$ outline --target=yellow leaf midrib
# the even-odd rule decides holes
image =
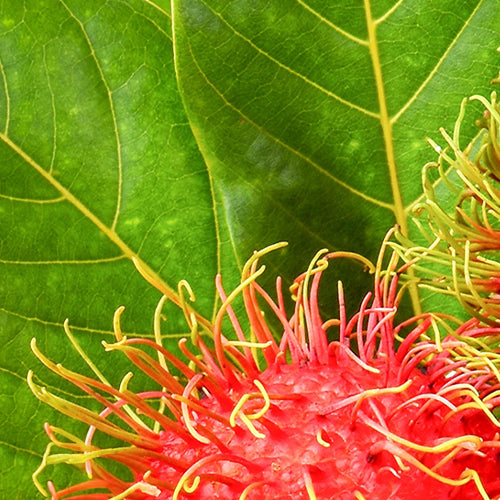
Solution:
[[[370,53],[376,85],[377,95],[379,106],[379,119],[382,130],[388,170],[393,198],[393,212],[397,223],[403,235],[408,235],[408,225],[407,214],[404,205],[400,186],[397,166],[394,148],[394,141],[392,123],[388,110],[383,77],[376,32],[377,26],[377,22],[373,19],[370,0],[364,0],[364,5],[367,27]],[[422,313],[422,307],[417,287],[414,282],[409,288],[409,292],[414,312],[417,316]],[[410,276],[414,276],[414,272],[411,267],[408,271]]]
[[[392,123],[388,111],[386,96],[378,46],[376,31],[377,25],[372,15],[370,0],[364,0],[364,4],[368,34],[368,45],[373,67],[379,106],[379,119],[382,130],[388,170],[393,198],[393,210],[396,222],[400,227],[403,234],[407,234],[408,228],[407,218],[401,193],[394,149],[394,141],[392,129]]]

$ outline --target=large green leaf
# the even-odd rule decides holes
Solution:
[[[252,251],[257,240],[261,245],[284,239],[291,243],[284,269],[294,276],[319,247],[356,250],[374,260],[384,234],[396,221],[406,233],[411,206],[421,193],[420,170],[433,156],[425,141],[427,135],[438,139],[440,126],[453,128],[462,98],[477,92],[491,92],[489,81],[498,73],[498,2],[486,0],[408,0],[327,2],[320,0],[241,1],[213,0],[174,0],[173,19],[176,65],[185,105],[213,184],[220,217],[227,221],[232,240],[225,250],[237,258]],[[472,112],[464,138],[474,133]]]
[[[200,297],[198,308],[210,317],[214,302],[213,278],[217,270],[217,245],[209,179],[181,104],[174,73],[168,2],[118,1],[45,0],[1,2],[0,60],[1,64],[0,97],[0,266],[1,390],[0,403],[2,444],[0,498],[33,498],[36,494],[29,477],[39,463],[46,442],[41,425],[53,412],[39,406],[24,383],[28,368],[39,368],[30,353],[29,342],[33,336],[56,360],[75,365],[82,362],[72,355],[61,325],[68,317],[75,333],[94,358],[103,354],[100,338],[110,338],[113,309],[125,304],[124,327],[126,331],[150,335],[153,313],[160,294],[140,277],[130,259],[134,255],[173,288],[182,277],[195,284]],[[173,320],[169,332],[184,331]],[[52,385],[58,381],[44,377]]]
[[[59,422],[51,410],[38,405],[24,382],[27,370],[34,367],[53,388],[59,381],[44,372],[29,353],[29,341],[34,335],[49,356],[72,367],[83,364],[65,339],[61,323],[67,318],[83,347],[113,381],[120,376],[120,357],[103,356],[99,340],[110,337],[113,310],[125,304],[124,330],[149,336],[154,308],[160,294],[140,277],[130,260],[134,256],[175,299],[176,282],[185,277],[197,291],[196,311],[210,319],[214,306],[213,277],[221,267],[233,282],[241,264],[254,248],[286,238],[292,245],[271,264],[287,278],[300,271],[319,247],[355,249],[373,258],[383,233],[395,220],[404,226],[408,210],[420,191],[419,169],[429,157],[425,135],[437,136],[437,128],[453,124],[462,96],[489,91],[489,80],[497,74],[496,48],[499,22],[497,0],[463,1],[425,0],[326,2],[319,0],[190,0],[174,1],[173,22],[176,67],[174,71],[170,9],[168,0],[3,0],[0,4],[0,364],[1,465],[0,498],[35,498],[29,474],[38,466],[46,441],[42,428],[43,421]],[[183,331],[173,310],[164,328],[171,337]],[[61,481],[71,479],[68,468],[52,476]]]

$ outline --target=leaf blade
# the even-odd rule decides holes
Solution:
[[[210,318],[216,301],[212,281],[217,269],[217,240],[214,234],[213,202],[208,187],[207,172],[192,135],[178,94],[173,65],[168,9],[149,2],[51,0],[42,4],[28,0],[20,13],[17,1],[4,2],[0,32],[1,79],[0,88],[0,231],[2,235],[0,246],[0,336],[3,346],[0,363],[5,375],[1,393],[12,412],[2,423],[3,453],[0,496],[8,498],[35,497],[31,474],[37,466],[47,440],[43,432],[43,421],[62,422],[51,410],[38,404],[23,381],[28,370],[39,366],[29,351],[29,340],[36,335],[42,348],[57,360],[80,366],[64,336],[62,324],[66,317],[91,358],[102,357],[99,339],[112,339],[112,314],[119,305],[125,304],[124,331],[142,336],[152,336],[152,318],[160,293],[145,282],[129,259],[133,257],[177,298],[176,282],[184,277],[196,282],[202,298],[195,306],[202,316]],[[164,333],[175,346],[179,335],[187,331],[177,307],[170,306]],[[105,369],[114,383],[124,361],[119,358]],[[58,382],[46,373],[43,378],[58,389]],[[60,484],[64,480],[65,472],[55,472]],[[26,464],[12,469],[10,464]]]
[[[240,195],[231,178],[238,175],[241,183],[253,184],[254,194],[246,195],[246,205],[254,204],[252,209],[237,208],[246,216],[264,220],[264,213],[282,213],[266,233],[265,244],[283,239],[292,240],[292,251],[297,250],[297,241],[313,235],[314,243],[299,256],[311,255],[321,242],[332,248],[357,249],[374,259],[384,232],[396,222],[404,229],[408,226],[409,206],[420,190],[420,169],[430,152],[425,142],[424,124],[443,123],[442,111],[429,111],[429,96],[442,76],[456,78],[458,73],[455,61],[479,32],[484,49],[479,59],[483,67],[476,76],[469,70],[459,92],[473,92],[480,86],[487,91],[494,68],[496,42],[493,28],[499,15],[495,3],[487,1],[466,2],[457,10],[452,3],[402,1],[350,3],[340,6],[327,6],[319,2],[292,1],[245,5],[240,2],[207,2],[203,0],[174,1],[173,19],[177,69],[185,104],[197,139],[214,181],[226,195],[228,206]],[[251,251],[251,246],[233,219],[236,246],[242,255]],[[448,123],[452,124],[462,96],[453,91],[454,102],[447,106]],[[283,267],[289,279],[300,270],[286,262]],[[309,224],[296,239],[296,220]],[[263,143],[260,156],[248,157],[258,142]],[[412,63],[412,44],[424,53]],[[445,34],[435,40],[424,35],[445,30]],[[420,127],[421,136],[416,138],[416,127],[408,124],[407,116]],[[328,194],[342,199],[343,206],[328,199]],[[294,179],[301,187],[287,185],[285,179]],[[418,145],[404,150],[405,143],[418,141]],[[418,74],[410,73],[411,64],[421,69]],[[408,151],[418,147],[418,153],[409,158]],[[432,105],[440,106],[439,96],[435,96]],[[295,154],[284,159],[283,149]],[[323,57],[319,56],[316,45],[321,45]],[[330,58],[330,66],[326,66],[324,53]],[[398,57],[407,62],[398,68]],[[311,166],[323,174],[316,177]],[[297,201],[301,195],[310,202]],[[421,115],[411,112],[414,105]],[[286,231],[287,220],[294,221]],[[424,112],[420,102],[428,104]],[[255,233],[255,223],[248,226]],[[467,60],[476,61],[472,53]]]

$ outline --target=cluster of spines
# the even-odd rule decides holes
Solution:
[[[469,314],[489,323],[499,323],[500,312],[500,113],[495,92],[489,101],[480,95],[470,98],[481,102],[485,109],[483,120],[480,122],[481,130],[465,149],[460,148],[460,131],[467,101],[463,101],[460,114],[452,136],[441,130],[447,145],[444,149],[430,141],[439,155],[438,161],[427,164],[423,170],[423,199],[414,206],[414,221],[425,240],[425,244],[418,244],[402,235],[398,235],[399,243],[393,241],[392,246],[404,260],[412,263],[416,275],[420,276],[420,286],[444,294],[455,296]]]
[[[158,496],[162,490],[170,490],[175,500],[183,493],[194,493],[202,480],[220,482],[236,489],[243,500],[255,489],[272,483],[260,480],[258,466],[236,454],[208,428],[191,419],[192,412],[199,413],[232,429],[236,433],[251,433],[255,439],[265,439],[264,429],[272,435],[283,431],[265,415],[275,400],[300,397],[296,395],[269,394],[258,377],[265,369],[288,363],[323,367],[335,356],[344,356],[363,370],[385,375],[385,386],[363,391],[327,408],[325,414],[352,405],[352,419],[360,418],[383,437],[369,450],[373,456],[385,451],[392,455],[402,471],[410,464],[448,485],[459,486],[473,480],[483,499],[489,498],[476,471],[466,470],[460,478],[443,477],[437,470],[458,454],[480,453],[487,448],[500,448],[498,433],[492,441],[484,442],[479,436],[469,435],[447,439],[432,447],[411,442],[389,430],[388,422],[379,422],[358,413],[363,402],[392,393],[403,393],[411,385],[410,374],[419,366],[428,366],[431,359],[434,370],[429,382],[445,381],[436,392],[415,396],[396,407],[388,419],[418,400],[426,400],[415,419],[442,406],[450,409],[444,421],[461,412],[473,410],[485,414],[496,427],[500,425],[492,410],[500,406],[500,355],[488,345],[488,336],[499,335],[495,328],[482,327],[476,318],[455,329],[446,316],[425,314],[394,326],[394,320],[401,291],[397,280],[407,265],[396,270],[397,256],[393,255],[386,271],[382,272],[382,258],[391,234],[385,239],[377,268],[358,256],[375,274],[374,294],[369,293],[362,302],[359,312],[350,319],[346,317],[342,286],[339,282],[339,318],[323,322],[318,310],[317,293],[322,273],[330,260],[346,254],[319,252],[305,274],[298,277],[291,289],[296,309],[290,318],[286,313],[280,280],[277,281],[277,299],[273,300],[255,280],[264,272],[264,266],[258,267],[258,259],[277,245],[256,253],[245,267],[240,286],[227,296],[219,276],[216,284],[222,303],[211,330],[211,344],[198,333],[196,320],[185,308],[192,338],[200,357],[187,348],[187,339],[181,339],[179,347],[189,363],[182,361],[161,346],[158,320],[165,300],[161,300],[155,314],[155,339],[128,339],[121,331],[120,318],[124,308],[117,309],[114,320],[115,344],[104,343],[106,350],[123,351],[134,365],[156,382],[158,389],[137,394],[128,389],[130,375],[125,376],[119,389],[113,388],[82,352],[97,378],[81,375],[52,362],[40,352],[33,341],[33,351],[46,366],[101,403],[104,409],[98,414],[60,398],[37,386],[29,374],[29,383],[36,396],[65,414],[90,425],[85,441],[47,424],[46,431],[52,441],[34,478],[40,490],[45,493],[37,479],[39,472],[48,465],[64,462],[84,465],[90,480],[58,492],[50,482],[49,489],[53,499],[122,499],[141,495]],[[214,451],[191,464],[162,453],[158,437],[161,430],[173,433],[188,446],[210,446]],[[214,472],[200,472],[205,466],[218,461],[230,461],[255,474],[256,480],[247,484]],[[104,469],[96,460],[103,457],[117,461],[134,471],[136,481],[125,482]],[[152,476],[150,460],[155,459],[178,471],[179,480],[171,484]],[[283,325],[283,333],[278,343],[261,313],[260,301],[265,302]],[[245,333],[231,306],[237,295],[242,295],[251,328],[250,338]],[[123,447],[102,450],[92,442],[97,430],[126,443]],[[228,417],[211,412],[196,395],[199,391],[216,399],[221,407],[228,409]],[[415,454],[445,454],[431,469]],[[224,316],[229,318],[237,340],[231,340],[221,332]],[[304,467],[304,486],[310,499],[315,500],[314,484]],[[248,380],[253,388],[234,400],[227,389],[248,387]],[[326,329],[338,327],[338,340],[328,342]],[[169,363],[188,381],[184,385],[168,370]],[[328,448],[328,436],[319,429],[317,436],[318,443]],[[106,487],[114,496],[104,493],[72,494]],[[52,454],[53,445],[68,450],[68,454]],[[107,419],[112,414],[124,424],[119,426]],[[65,329],[73,344],[78,347],[66,322]],[[449,334],[441,341],[441,328],[446,328]],[[148,354],[144,349],[152,349],[158,360]],[[404,338],[399,336],[403,329],[410,330]],[[394,377],[389,377],[395,366],[399,367]],[[354,497],[365,498],[358,490]],[[396,350],[394,344],[398,339],[400,344]]]

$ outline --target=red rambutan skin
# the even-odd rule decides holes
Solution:
[[[119,328],[120,310],[115,319],[117,342],[106,349],[123,351],[133,363],[151,377],[154,386],[150,392],[135,394],[124,385],[119,389],[65,369],[44,357],[34,345],[35,352],[44,364],[102,403],[104,410],[97,416],[75,405],[69,406],[29,381],[35,395],[64,413],[88,423],[90,428],[85,442],[64,433],[64,440],[56,438],[62,431],[47,425],[46,429],[53,443],[72,452],[92,476],[87,482],[59,491],[49,482],[52,499],[120,500],[179,499],[270,500],[387,499],[470,500],[500,498],[500,425],[492,411],[500,405],[499,352],[492,350],[477,351],[474,341],[500,333],[497,327],[482,327],[476,318],[462,325],[452,334],[440,341],[438,328],[447,318],[425,314],[399,324],[393,323],[399,301],[397,275],[392,268],[383,276],[378,265],[373,293],[366,296],[357,314],[347,319],[342,287],[339,283],[339,318],[324,323],[319,314],[317,294],[322,272],[332,253],[315,260],[307,272],[296,279],[294,290],[295,312],[287,318],[279,280],[275,302],[255,281],[263,268],[257,269],[258,252],[245,268],[238,292],[242,294],[252,335],[245,335],[231,306],[235,293],[227,297],[218,278],[217,287],[223,303],[211,331],[213,347],[196,334],[194,350],[188,350],[185,339],[179,345],[187,360],[179,360],[156,343],[145,339],[126,339]],[[101,455],[128,466],[135,480],[120,479],[102,467]],[[261,313],[262,300],[274,312],[284,328],[278,344]],[[125,442],[122,449],[102,450],[93,443],[96,431],[107,433]],[[132,419],[127,409],[156,421],[158,429],[148,429]],[[222,333],[223,318],[228,316],[237,339],[236,343]],[[180,381],[165,368],[167,360],[180,371],[187,382]],[[108,417],[112,414],[123,422],[119,427],[112,426]],[[337,328],[336,340],[328,341],[327,330]],[[156,401],[161,397],[167,409],[159,411]],[[158,362],[147,351],[152,349],[160,357]],[[42,466],[52,463],[49,453]],[[187,323],[196,331],[191,315]]]
[[[478,433],[491,441],[498,429],[483,415],[454,417],[443,424],[443,418],[450,412],[445,406],[432,407],[414,420],[426,400],[421,400],[398,411],[400,405],[410,398],[430,392],[430,377],[416,368],[411,374],[412,385],[402,394],[389,394],[365,400],[353,416],[353,403],[331,411],[332,407],[343,404],[347,398],[375,388],[397,387],[397,369],[392,372],[387,384],[386,375],[367,372],[346,356],[333,356],[330,365],[279,365],[266,369],[259,377],[269,395],[289,398],[273,400],[264,417],[270,422],[255,425],[267,437],[258,439],[245,429],[239,433],[221,423],[210,421],[209,417],[198,415],[195,423],[208,427],[223,443],[227,443],[230,452],[251,462],[256,468],[250,471],[240,464],[222,463],[219,468],[211,469],[244,483],[263,482],[248,498],[311,500],[304,486],[305,470],[310,476],[317,499],[352,499],[356,490],[371,500],[397,499],[408,500],[425,498],[439,500],[451,498],[470,500],[479,498],[477,489],[473,483],[457,488],[443,483],[414,467],[402,471],[388,452],[372,452],[374,445],[387,439],[379,432],[370,427],[366,422],[378,422],[377,416],[386,421],[389,428],[409,441],[424,445],[433,445],[444,439]],[[480,458],[471,455],[455,458],[439,470],[442,474],[457,480],[467,467],[476,469],[482,477],[498,480],[499,452],[493,451]],[[190,447],[174,435],[166,433],[159,440],[165,447],[164,452],[183,460],[193,463],[220,451],[215,445]],[[197,490],[185,498],[202,499],[239,499],[241,491],[217,483],[201,482]],[[204,398],[201,403],[208,409],[229,418],[230,411],[224,409],[215,398]],[[178,478],[175,471],[158,463],[157,474],[173,482]],[[250,383],[230,393],[236,403],[244,394],[255,392],[255,386]],[[422,462],[430,468],[445,454],[439,454],[439,458],[428,457]],[[262,404],[261,400],[253,409],[257,411]],[[168,492],[162,499],[172,498]]]

